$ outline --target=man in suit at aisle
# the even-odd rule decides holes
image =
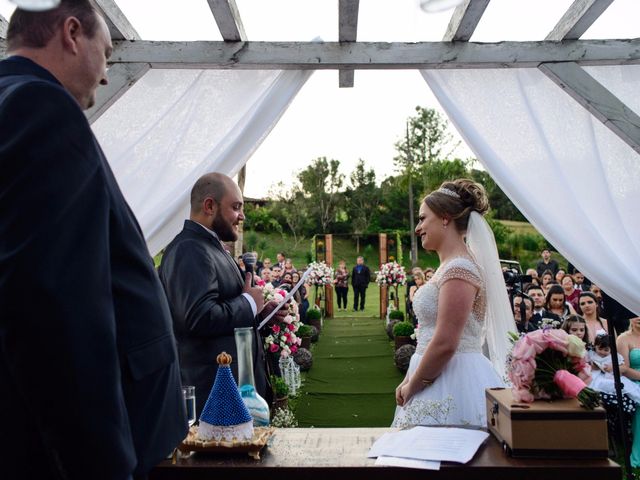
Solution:
[[[216,356],[224,350],[234,358],[231,366],[234,377],[238,380],[238,358],[234,336],[234,328],[251,327],[255,329],[252,353],[255,385],[258,393],[269,401],[272,395],[268,379],[262,339],[257,331],[258,322],[275,308],[275,302],[270,302],[265,308],[262,290],[252,286],[252,273],[243,276],[235,260],[224,248],[222,242],[238,240],[238,223],[244,220],[242,192],[232,179],[220,173],[211,173],[203,176],[196,182],[191,192],[191,217],[185,221],[183,229],[166,248],[159,271],[161,280],[169,300],[178,347],[183,384],[196,386],[196,414],[200,414],[213,384],[217,370]],[[280,309],[274,321],[284,318],[287,309]]]
[[[57,8],[37,13],[15,10],[7,34],[8,58],[0,63],[0,301],[0,461],[3,479],[126,479],[142,477],[186,436],[187,427],[169,307],[138,224],[127,204],[82,111],[94,105],[97,86],[107,84],[106,63],[112,49],[108,27],[90,0],[63,0]]]
[[[369,268],[364,263],[364,258],[358,255],[356,263],[352,271],[351,279],[354,292],[354,311],[358,311],[358,305],[360,310],[364,310],[366,293],[366,290],[369,284],[371,275]]]

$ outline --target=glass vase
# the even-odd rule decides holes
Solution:
[[[234,329],[235,340],[237,350],[238,372],[238,386],[240,394],[253,420],[254,427],[260,427],[269,426],[270,413],[268,404],[264,398],[260,396],[256,390],[253,369],[253,360],[252,349],[254,334],[254,329],[250,327]]]

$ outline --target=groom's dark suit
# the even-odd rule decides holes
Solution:
[[[202,226],[191,220],[186,220],[183,229],[166,248],[160,268],[160,276],[169,300],[178,347],[183,384],[196,386],[196,413],[200,415],[214,381],[217,370],[216,356],[224,350],[233,356],[231,367],[237,382],[238,364],[233,328],[244,327],[256,327],[257,323],[248,300],[242,296],[244,281],[237,263],[223,247],[220,241]],[[266,370],[262,342],[259,336],[255,334],[253,344],[253,361],[256,390],[265,398],[271,398],[267,387]]]
[[[137,221],[129,208],[78,103],[49,72],[26,58],[12,57],[0,63],[0,265],[0,468],[2,479],[104,479],[129,478],[134,469],[142,475],[162,459],[186,436],[187,427],[169,308]]]

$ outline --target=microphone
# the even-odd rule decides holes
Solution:
[[[255,266],[257,262],[257,254],[254,252],[247,252],[242,255],[242,259],[245,266],[245,270],[247,273],[251,273],[251,287],[255,286],[255,281],[254,276]]]

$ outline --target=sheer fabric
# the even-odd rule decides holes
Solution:
[[[207,172],[215,171],[235,176],[273,127],[313,71],[201,70],[173,70],[151,69],[92,125],[104,150],[124,195],[139,221],[151,254],[157,254],[180,229],[184,219],[188,217],[190,191],[197,178]]]
[[[496,182],[537,229],[567,258],[582,272],[614,298],[633,311],[640,314],[640,216],[636,211],[640,201],[640,156],[537,69],[486,69],[482,70],[429,70],[421,73],[457,129]],[[584,68],[636,113],[640,113],[640,98],[637,94],[637,86],[640,82],[640,65]]]

